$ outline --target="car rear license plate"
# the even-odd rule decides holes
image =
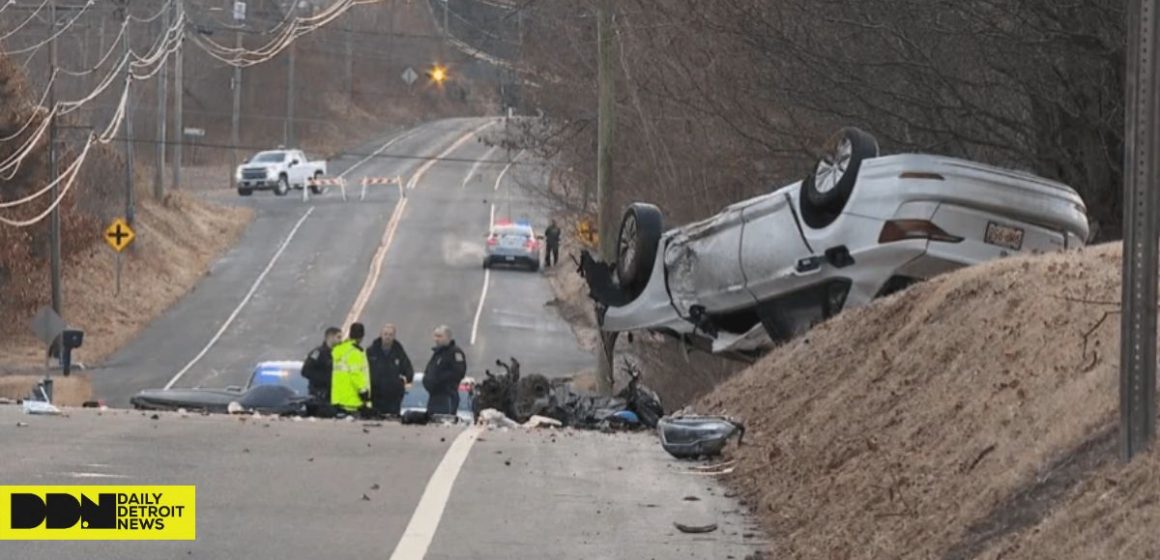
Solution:
[[[1018,251],[1021,248],[1025,231],[1021,228],[1003,225],[993,222],[988,222],[984,239],[985,243]]]
[[[508,256],[504,258],[507,260],[505,261],[514,261],[515,256]]]

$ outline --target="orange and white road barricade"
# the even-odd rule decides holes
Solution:
[[[338,186],[341,190],[344,202],[346,200],[345,179],[341,177],[333,178],[312,178],[307,180],[306,188],[303,188],[303,201],[308,201],[311,188],[318,188],[321,190],[331,186]]]
[[[400,176],[393,177],[365,177],[362,179],[360,200],[364,200],[367,186],[382,185],[389,185],[394,184],[399,186],[400,192],[400,197],[406,196],[403,189],[403,184]]]

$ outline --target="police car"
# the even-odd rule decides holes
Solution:
[[[530,221],[524,220],[513,222],[509,220],[498,220],[494,225],[487,239],[486,254],[483,264],[483,268],[489,268],[497,264],[518,265],[526,266],[533,271],[538,271],[540,267],[541,243],[543,235],[536,235]]]
[[[135,408],[149,410],[176,410],[203,411],[213,413],[228,413],[234,410],[245,412],[259,412],[265,414],[301,415],[306,413],[307,405],[311,400],[307,390],[307,380],[300,375],[302,361],[265,361],[257,364],[251,373],[250,379],[245,387],[231,386],[221,389],[194,387],[196,388],[145,389],[134,395],[130,401]]]
[[[415,372],[412,383],[407,387],[400,409],[400,413],[405,413],[409,411],[426,411],[429,395],[422,383],[424,374],[420,372]],[[456,415],[459,423],[471,425],[475,422],[474,400],[476,383],[473,377],[468,376],[461,381],[458,389],[460,400]]]

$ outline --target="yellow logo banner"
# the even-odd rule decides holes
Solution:
[[[122,486],[106,485],[84,486],[0,486],[0,540],[72,541],[77,540],[196,540],[196,511],[195,486]]]

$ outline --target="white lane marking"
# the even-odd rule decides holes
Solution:
[[[470,180],[476,173],[481,164],[489,160],[491,155],[499,148],[499,146],[495,146],[488,151],[481,159],[475,162],[468,173],[464,178],[461,184],[461,188],[464,188]]]
[[[372,260],[371,266],[362,288],[344,322],[343,330],[348,331],[351,324],[356,322],[365,309],[377,285],[383,264],[401,220],[403,212],[409,200],[403,197],[396,205],[387,226],[380,244]],[[465,134],[457,140],[447,149],[418,169],[408,182],[408,189],[413,188],[427,171],[436,163],[456,148],[484,129],[495,124],[495,121],[491,121]]]
[[[474,345],[476,340],[479,323],[487,294],[489,285],[490,273],[490,269],[485,269],[485,276],[482,290],[479,302],[473,323],[469,345]]]
[[[131,478],[128,476],[115,474],[111,474],[90,472],[65,472],[63,473],[50,473],[52,474],[74,478],[80,478],[84,479],[99,478],[126,479]]]
[[[212,348],[240,313],[244,307],[252,297],[302,225],[315,209],[311,206],[301,217],[284,240],[264,269],[257,278],[243,299],[234,310],[211,339],[197,355],[179,371],[178,371],[163,388],[168,390]]]
[[[358,167],[370,160],[378,156],[389,147],[397,142],[410,137],[420,129],[414,128],[403,133],[393,138],[385,143],[371,154],[358,162],[357,162],[337,176],[341,179]]]
[[[477,337],[478,328],[488,291],[489,287],[490,273],[490,269],[485,269],[485,276],[480,298],[474,318],[469,345],[474,345]],[[494,190],[498,191],[504,177],[514,162],[515,158],[502,169],[495,182]],[[494,228],[495,220],[495,204],[493,203],[490,208],[489,228],[489,232]]]
[[[465,462],[474,443],[482,431],[482,427],[474,426],[463,431],[453,442],[429,480],[420,501],[392,555],[389,560],[423,560],[432,542],[451,493],[455,481]]]
[[[420,178],[433,166],[446,156],[466,142],[473,136],[498,122],[497,120],[492,120],[473,130],[459,139],[445,150],[421,166],[410,179],[407,185],[407,189],[411,190],[415,188]]]
[[[506,165],[501,172],[497,177],[494,187],[494,191],[498,192],[503,178],[511,167],[520,156],[523,152],[522,151]]]

